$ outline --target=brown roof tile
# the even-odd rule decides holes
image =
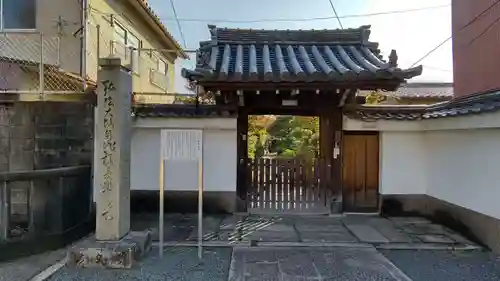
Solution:
[[[445,100],[453,98],[453,83],[435,82],[427,82],[425,83],[409,83],[403,84],[395,91],[384,92],[385,95],[389,97],[406,98],[418,99],[421,98],[436,98]],[[369,91],[361,91],[357,94],[364,97],[371,92]]]
[[[357,106],[346,109],[345,114],[349,117],[355,119],[359,119],[367,121],[380,120],[421,120],[460,116],[492,112],[500,110],[500,89],[475,95],[453,99],[449,101],[439,103],[434,105],[422,106]]]
[[[178,42],[163,24],[152,8],[149,4],[147,0],[130,0],[137,2],[148,14],[158,27],[162,30],[164,34],[172,43],[175,47],[175,48],[179,49],[180,56],[184,58],[188,58],[188,56]]]

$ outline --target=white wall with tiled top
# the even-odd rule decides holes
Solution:
[[[159,182],[161,146],[161,129],[201,129],[203,141],[202,145],[203,153],[203,179],[205,191],[226,192],[236,192],[237,156],[236,143],[237,139],[236,118],[140,118],[133,127],[131,155],[131,190],[155,191],[159,189]],[[165,191],[198,191],[198,166],[196,162],[180,163],[167,163],[164,168]]]
[[[377,121],[376,125],[354,120],[347,120],[344,124],[344,130],[380,130],[380,193],[384,195],[425,194],[450,203],[496,218],[500,218],[500,206],[498,202],[500,195],[499,173],[500,161],[500,113],[488,113],[490,114],[475,115],[453,118],[446,118],[424,121]]]

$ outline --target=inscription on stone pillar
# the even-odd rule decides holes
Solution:
[[[96,201],[96,239],[101,240],[118,240],[128,233],[130,228],[130,147],[131,131],[130,94],[132,90],[132,80],[130,74],[122,68],[120,58],[106,58],[100,60],[100,68],[98,76],[98,97],[96,123],[95,145],[94,182]]]
[[[113,97],[109,94],[116,89],[112,81],[107,80],[102,81],[104,97],[104,105],[103,103],[104,113],[103,119],[104,133],[102,146],[103,148],[103,155],[101,158],[102,165],[104,166],[103,177],[103,181],[100,187],[100,192],[103,193],[111,192],[113,187],[113,173],[114,155],[116,151],[116,143],[114,135],[114,117],[113,110],[114,104]],[[109,197],[106,205],[107,207],[101,214],[107,221],[115,219],[110,213],[110,211],[113,206],[113,203]]]

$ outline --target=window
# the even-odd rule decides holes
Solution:
[[[168,65],[164,60],[158,59],[157,64],[157,71],[166,75],[167,75],[168,71]]]
[[[139,51],[137,50],[131,52],[130,48],[141,49],[141,43],[137,36],[134,35],[118,23],[113,21],[114,37],[114,41],[119,45],[114,47],[114,51],[119,54],[124,55],[125,59],[129,59],[130,58],[132,66],[135,73],[138,69],[139,57]],[[131,53],[132,54],[132,58],[129,57]]]
[[[36,29],[36,0],[0,0],[0,30],[6,30],[10,29],[17,30],[29,30]]]

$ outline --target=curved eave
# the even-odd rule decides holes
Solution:
[[[234,77],[233,75],[223,76],[219,75],[210,69],[198,68],[191,70],[183,68],[181,72],[182,76],[183,77],[189,80],[195,80],[205,82],[271,82],[275,83],[284,82],[305,82],[309,83],[318,82],[347,82],[375,80],[406,80],[421,75],[423,69],[421,65],[413,68],[403,70],[398,68],[379,70],[375,72],[362,72],[358,74],[349,72],[344,74],[328,75],[322,73],[318,73],[305,76],[287,75],[289,76],[280,76],[276,75],[268,77],[244,77],[238,76]]]

